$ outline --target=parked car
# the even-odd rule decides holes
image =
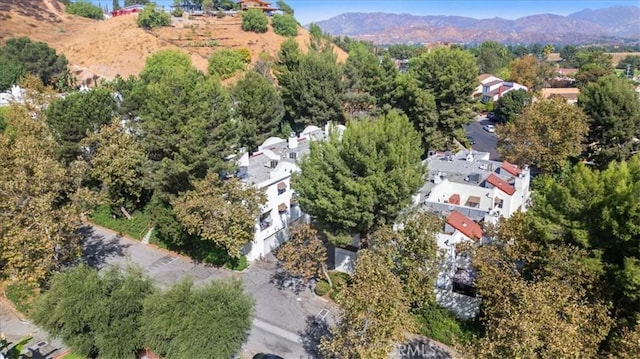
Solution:
[[[494,112],[491,112],[487,113],[487,119],[491,121],[495,121],[496,119],[495,113]]]
[[[466,136],[466,138],[468,142],[470,145],[474,145],[475,143],[475,139],[474,141],[473,137],[469,136]]]
[[[487,124],[489,125],[485,125],[484,124],[483,129],[488,132],[493,133],[495,132],[495,127],[493,125]]]
[[[259,353],[255,355],[254,354],[253,359],[284,359],[283,357],[273,354]]]

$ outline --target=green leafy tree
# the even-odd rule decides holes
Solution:
[[[237,179],[232,179],[221,181],[216,174],[209,173],[205,178],[193,183],[194,189],[180,194],[172,203],[176,216],[191,235],[199,236],[202,240],[212,241],[228,251],[229,255],[233,257],[240,257],[242,247],[254,240],[256,218],[260,215],[260,205],[266,201],[264,193],[254,187],[245,185]]]
[[[231,91],[232,98],[234,102],[234,116],[240,123],[240,146],[244,146],[253,151],[268,138],[275,135],[277,132],[284,114],[284,106],[281,97],[270,81],[261,75],[254,71],[248,71],[243,78],[238,81]]]
[[[399,228],[396,232],[389,226],[382,227],[372,234],[370,250],[386,258],[391,271],[401,282],[406,298],[412,309],[420,309],[426,304],[435,301],[433,289],[438,272],[438,264],[439,252],[436,235],[441,232],[444,224],[441,218],[435,215],[419,212],[411,212],[401,220]]]
[[[439,48],[411,60],[409,73],[419,81],[420,85],[434,96],[438,118],[437,128],[447,139],[447,145],[451,147],[452,139],[463,125],[469,122],[475,115],[472,108],[473,101],[471,96],[477,85],[478,70],[475,59],[471,53],[457,48]]]
[[[629,55],[624,58],[625,59],[620,60],[620,61],[616,67],[616,68],[625,70],[629,68],[632,75],[634,70],[636,70],[640,69],[640,56],[638,55]]]
[[[598,64],[592,63],[584,64],[575,75],[576,83],[577,87],[581,88],[591,83],[595,83],[601,78],[612,74],[613,70],[605,68]]]
[[[167,68],[158,69],[153,72],[163,74],[158,80],[144,85],[141,91],[143,99],[139,112],[140,120],[133,123],[140,134],[140,138],[152,168],[152,187],[164,193],[174,194],[189,189],[191,179],[204,178],[208,170],[216,172],[230,170],[233,165],[223,159],[234,152],[232,146],[236,141],[237,129],[231,118],[231,103],[228,95],[217,79],[205,76],[194,68],[185,66],[185,69],[172,67],[173,71]],[[141,75],[144,80],[147,69],[146,66]]]
[[[2,274],[15,280],[33,285],[38,285],[48,278],[50,274],[77,260],[81,253],[81,239],[77,232],[79,220],[79,209],[72,201],[75,192],[70,183],[75,177],[71,170],[66,170],[55,158],[56,145],[38,113],[16,105],[6,114],[7,130],[0,134],[0,249],[0,270]]]
[[[511,59],[508,49],[504,46],[492,41],[485,41],[480,45],[476,51],[476,59],[478,67],[480,73],[484,73],[493,74],[497,72],[502,68],[508,65]]]
[[[536,102],[513,121],[497,127],[496,131],[498,152],[503,159],[521,166],[528,165],[534,165],[545,172],[551,172],[558,171],[566,165],[569,158],[578,156],[582,150],[581,145],[588,131],[587,118],[581,109],[560,99],[555,98]]]
[[[346,94],[347,102],[347,108],[352,107],[351,114],[357,111],[367,113],[375,106],[377,101],[375,96],[379,94],[379,88],[383,86],[380,82],[382,80],[383,70],[379,60],[374,54],[369,47],[361,43],[353,43],[350,47],[348,56],[344,69]]]
[[[80,141],[90,133],[97,133],[103,125],[110,123],[114,118],[116,111],[116,101],[107,89],[94,89],[87,92],[76,92],[54,101],[46,109],[46,122],[50,127],[56,140],[60,145],[60,158],[67,164],[74,160],[81,155]]]
[[[589,84],[582,89],[578,98],[578,104],[590,118],[588,140],[589,147],[587,152],[590,158],[594,160],[600,168],[605,168],[611,160],[623,160],[629,158],[640,146],[637,140],[640,136],[640,104],[633,85],[625,79],[610,75],[602,78],[595,83]]]
[[[292,16],[294,16],[294,9],[285,2],[282,0],[278,0],[276,3],[279,9],[285,14]]]
[[[239,51],[228,49],[221,49],[213,52],[208,61],[208,70],[210,75],[216,75],[222,79],[226,79],[232,77],[237,73],[244,70],[246,68],[247,64],[244,57]]]
[[[572,45],[564,45],[560,50],[559,54],[563,61],[564,62],[570,67],[574,66],[574,62],[576,54],[578,50],[576,46]]]
[[[525,108],[531,104],[533,97],[530,93],[523,89],[512,91],[510,91],[503,95],[498,101],[496,107],[495,105],[494,113],[497,120],[503,123],[515,120],[517,116],[522,114]]]
[[[25,66],[20,62],[14,59],[10,59],[4,56],[0,55],[0,91],[5,91],[11,88],[12,85],[17,85],[27,71]]]
[[[540,234],[540,242],[548,246],[553,244],[574,246],[586,250],[588,255],[584,256],[582,264],[591,271],[600,276],[600,280],[592,290],[602,299],[614,303],[610,314],[615,320],[617,329],[634,326],[640,315],[640,285],[640,249],[637,245],[640,235],[639,225],[640,217],[640,155],[636,155],[625,162],[613,162],[603,171],[594,170],[582,164],[576,166],[559,178],[543,177],[538,182],[538,189],[534,194],[533,202],[535,206],[530,210],[535,232]]]
[[[144,29],[149,30],[154,28],[168,26],[171,24],[171,20],[170,15],[166,13],[160,9],[158,9],[155,3],[147,3],[142,11],[138,15],[136,21],[138,26]]]
[[[165,77],[177,72],[183,72],[196,71],[191,59],[188,54],[179,50],[168,49],[166,50],[162,50],[155,53],[147,58],[143,69],[140,74],[140,78],[144,84],[149,84],[161,81]],[[122,81],[115,87],[124,87],[128,89],[132,87],[135,84],[133,80],[129,79],[128,81]]]
[[[156,293],[145,300],[144,312],[142,322],[142,332],[145,344],[156,353],[167,358],[185,359],[192,358],[230,358],[238,354],[251,326],[253,307],[253,300],[243,292],[242,282],[236,280],[226,281],[215,281],[194,289],[192,282],[185,280],[162,293]]]
[[[474,268],[479,272],[476,283],[478,293],[482,298],[482,309],[485,332],[483,337],[471,342],[467,350],[468,358],[487,358],[510,357],[527,358],[596,357],[599,346],[606,337],[612,322],[608,315],[608,307],[605,301],[592,297],[592,287],[597,277],[581,262],[587,254],[579,249],[565,246],[540,247],[535,240],[528,238],[531,233],[522,215],[510,218],[506,229],[499,228],[497,237],[498,245],[482,246],[472,255]]]
[[[337,300],[340,307],[337,326],[331,329],[330,336],[323,338],[321,344],[321,349],[325,357],[337,358],[383,358],[387,357],[393,345],[404,340],[407,331],[413,329],[412,325],[413,321],[408,312],[408,305],[399,279],[390,271],[384,258],[375,254],[368,250],[362,250],[358,252],[358,257],[351,285],[340,292]]]
[[[112,10],[116,10],[120,9],[120,7],[119,0],[113,0],[112,5]]]
[[[51,334],[59,337],[79,355],[118,358],[132,357],[145,345],[140,332],[144,298],[155,291],[152,282],[139,269],[129,268],[123,273],[118,267],[112,267],[101,277],[95,269],[81,265],[58,274],[52,278],[50,289],[35,300],[32,318],[36,324],[47,330]]]
[[[146,5],[150,3],[150,0],[124,0],[124,6],[126,7],[139,4],[142,5]]]
[[[344,233],[360,233],[361,239],[365,242],[370,231],[380,225],[392,223],[400,211],[408,205],[411,197],[423,183],[423,167],[420,160],[421,152],[419,135],[412,127],[406,117],[394,111],[376,120],[366,119],[351,123],[344,133],[341,140],[335,133],[329,140],[319,143],[312,143],[310,152],[300,163],[301,172],[294,175],[292,186],[299,195],[299,202],[303,210],[334,231]]]
[[[269,21],[266,15],[262,10],[258,9],[250,9],[242,12],[242,29],[247,32],[266,33],[268,29],[268,25]]]
[[[66,58],[63,54],[58,55],[54,49],[50,47],[44,42],[33,42],[27,37],[11,38],[7,40],[5,45],[0,50],[0,57],[8,61],[16,62],[22,64],[28,73],[35,75],[46,85],[54,85],[60,89],[63,87],[58,84],[65,85],[68,83],[69,72],[67,67],[68,63]]]
[[[65,7],[65,11],[70,14],[89,18],[97,20],[101,20],[104,18],[103,11],[100,7],[96,6],[89,2],[80,0],[82,1],[76,1],[71,3]]]
[[[600,68],[607,71],[613,71],[612,59],[612,55],[604,53],[603,49],[591,48],[587,48],[589,49],[579,50],[575,55],[575,62],[577,67],[582,71],[583,67],[589,64],[596,65]]]
[[[291,229],[289,239],[277,249],[276,256],[282,264],[283,268],[289,273],[307,280],[316,279],[323,275],[331,287],[332,283],[327,270],[327,249],[325,245],[318,236],[316,230],[307,224],[300,224]]]
[[[298,32],[298,24],[295,18],[291,15],[286,14],[282,15],[278,14],[272,15],[272,26],[275,33],[281,36],[292,37],[297,36]]]
[[[416,130],[422,136],[422,148],[424,153],[434,149],[438,150],[447,148],[447,141],[446,134],[442,133],[438,126],[438,115],[435,102],[435,97],[428,91],[421,88],[420,84],[413,76],[406,74],[401,74],[396,77],[393,90],[390,95],[390,103],[393,108],[399,109],[407,115]]]
[[[336,62],[336,55],[330,51],[318,53],[312,52],[306,55],[299,54],[298,49],[293,47],[290,42],[284,42],[281,48],[281,54],[285,53],[292,57],[279,59],[284,65],[279,66],[276,76],[281,89],[281,94],[285,107],[287,120],[293,125],[294,129],[300,131],[309,124],[322,125],[331,121],[343,122],[344,117],[342,103],[343,96],[342,69]]]
[[[4,336],[0,336],[0,353],[7,359],[20,359],[23,357],[22,354],[23,349],[32,339],[32,337],[24,337],[16,343],[9,342]]]
[[[81,145],[86,151],[85,155],[91,166],[92,177],[98,179],[102,185],[102,189],[112,208],[118,208],[124,206],[130,210],[141,208],[145,195],[149,193],[145,187],[146,165],[146,155],[141,146],[132,135],[127,133],[125,129],[117,119],[110,124],[102,127],[99,132],[91,134],[81,141]]]

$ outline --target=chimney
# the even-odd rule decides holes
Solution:
[[[289,149],[293,149],[297,148],[298,142],[298,140],[295,132],[291,132],[291,133],[288,139],[288,143]]]

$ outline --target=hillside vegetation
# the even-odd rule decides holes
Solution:
[[[146,31],[136,26],[136,15],[122,16],[100,21],[66,14],[62,3],[57,0],[3,0],[0,4],[0,45],[12,37],[28,36],[35,41],[44,41],[68,58],[71,69],[81,81],[95,77],[112,78],[119,74],[124,77],[140,73],[147,57],[161,49],[178,48],[190,55],[195,66],[200,70],[207,72],[207,59],[214,50],[222,48],[248,48],[251,54],[252,61],[256,61],[262,52],[274,57],[285,38],[275,34],[270,25],[267,32],[259,34],[241,31],[241,16],[220,18],[214,17],[174,18],[171,27],[150,31]],[[296,39],[302,49],[306,49],[310,38],[306,30],[300,27]],[[334,48],[340,62],[344,62],[347,56],[342,50]]]

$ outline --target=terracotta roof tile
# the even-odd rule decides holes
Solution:
[[[496,187],[505,193],[509,195],[513,195],[515,192],[515,188],[509,184],[504,180],[492,173],[487,177],[486,181],[490,184]]]
[[[478,240],[482,238],[483,232],[479,224],[478,224],[457,211],[453,211],[447,218],[447,223],[460,232],[471,239]]]
[[[514,176],[518,176],[521,172],[521,169],[516,165],[510,163],[506,161],[503,161],[501,167],[506,171],[512,175]]]

